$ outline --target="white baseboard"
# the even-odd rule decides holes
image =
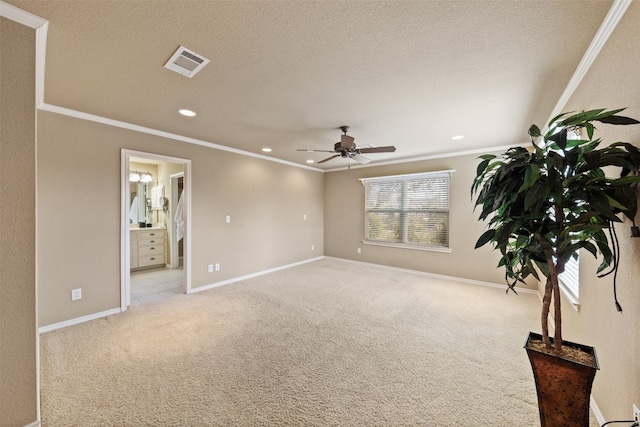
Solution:
[[[387,269],[398,271],[408,272],[421,275],[428,277],[441,279],[497,288],[504,290],[506,285],[463,278],[420,271],[353,260],[334,257],[319,256],[305,260],[242,276],[193,288],[188,292],[191,294],[249,279],[282,270],[312,262],[321,260],[326,258],[367,265],[375,266]],[[81,323],[115,314],[122,313],[121,307],[113,309],[45,326],[39,328],[40,334]],[[524,288],[518,288],[517,292],[528,293],[538,293],[536,290]]]
[[[590,408],[593,412],[596,419],[598,423],[598,425],[601,425],[605,423],[605,419],[598,406],[592,394],[590,397]]]
[[[122,312],[121,307],[113,309],[80,317],[57,323],[50,325],[44,326],[39,328],[39,332],[40,334],[52,331],[58,329],[82,323],[115,314],[118,314]]]
[[[481,281],[453,276],[445,275],[410,269],[389,266],[380,264],[370,263],[362,261],[326,256],[327,259],[334,259],[358,264],[369,265],[391,270],[406,272],[422,275],[428,277],[460,282],[477,285],[498,288],[503,290],[507,289],[507,285]],[[516,288],[517,292],[532,294],[538,294],[537,290],[519,287]]]
[[[278,271],[290,268],[312,262],[320,260],[326,258],[323,256],[313,258],[298,262],[281,266],[266,270],[230,279],[223,281],[217,282],[207,285],[200,286],[196,288],[192,288],[189,293],[190,294],[230,284],[240,281],[245,280]]]
[[[40,427],[41,425],[40,421],[38,420],[24,426],[25,427]]]

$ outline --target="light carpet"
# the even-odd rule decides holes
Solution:
[[[164,301],[131,307],[127,312],[41,335],[41,385],[42,427],[74,426],[539,426],[534,380],[523,345],[528,331],[536,331],[540,300],[533,294],[505,295],[505,290],[434,278],[422,274],[333,259],[322,260],[190,295],[177,295]]]

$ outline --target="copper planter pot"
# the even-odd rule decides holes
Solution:
[[[563,346],[578,348],[593,355],[595,359],[595,367],[538,351],[530,348],[530,342],[543,339],[540,334],[530,333],[524,346],[527,352],[532,367],[537,390],[541,427],[584,427],[589,425],[589,408],[591,389],[596,372],[599,368],[595,348],[566,341],[563,341]]]

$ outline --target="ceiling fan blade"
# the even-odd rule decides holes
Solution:
[[[332,150],[325,150],[307,149],[298,149],[295,151],[313,152],[323,152],[332,153],[336,151]]]
[[[336,154],[318,162],[316,163],[320,164],[318,163],[323,163],[328,161],[337,157],[340,157],[340,154]]]
[[[354,153],[349,156],[361,164],[366,164],[371,162],[371,160],[357,153]]]
[[[363,153],[372,153],[391,152],[395,152],[396,150],[397,149],[393,146],[382,146],[384,147],[380,147],[362,148],[358,149],[358,152]]]
[[[340,147],[347,149],[351,149],[354,145],[354,138],[350,136],[346,135],[341,135]]]

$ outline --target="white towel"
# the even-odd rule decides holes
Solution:
[[[139,196],[135,195],[130,207],[129,216],[130,222],[136,224],[140,222],[139,206],[138,197]]]
[[[174,218],[174,220],[176,227],[176,233],[177,241],[179,241],[183,238],[184,232],[183,206],[183,199],[184,193],[185,192],[181,193]]]

